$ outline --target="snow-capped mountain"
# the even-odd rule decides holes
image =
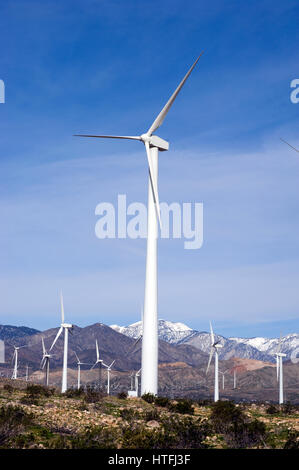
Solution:
[[[272,339],[260,337],[252,338],[226,338],[220,335],[215,335],[222,345],[219,355],[220,359],[229,359],[232,357],[237,357],[271,362],[275,362],[275,353],[278,347],[279,339],[275,338]],[[189,344],[207,353],[210,351],[210,334],[206,332],[200,332],[192,329],[183,323],[159,320],[158,325],[159,338],[171,344]],[[281,351],[287,355],[286,360],[290,359],[292,354],[299,348],[299,334],[293,333],[281,338]],[[142,325],[140,321],[127,326],[110,325],[114,330],[133,338],[138,338],[142,333]]]
[[[177,343],[183,339],[188,337],[194,330],[182,323],[176,322],[178,323],[162,320],[162,319],[158,321],[158,330],[159,338],[169,343],[173,344]],[[142,333],[142,322],[140,321],[127,326],[122,327],[117,325],[111,325],[110,327],[119,332],[133,338],[138,338]]]
[[[278,351],[279,343],[279,338],[274,338],[270,339],[261,337],[257,337],[253,338],[228,338],[231,340],[241,344],[249,345],[257,349],[262,352],[266,352],[268,354],[274,354]],[[299,334],[293,333],[285,336],[281,338],[281,352],[286,354],[289,359],[291,355],[295,350],[299,349]]]

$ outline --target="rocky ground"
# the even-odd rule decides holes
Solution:
[[[165,398],[155,399],[151,396],[147,397],[147,401],[140,398],[126,398],[126,394],[109,397],[92,390],[80,394],[73,390],[63,395],[53,389],[48,389],[39,385],[28,385],[24,382],[2,379],[0,383],[0,448],[7,448],[183,448],[299,448],[299,408],[291,405],[283,407],[266,404],[249,404],[235,405],[227,400],[216,404],[186,400],[170,400]]]

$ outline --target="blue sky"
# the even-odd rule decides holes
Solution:
[[[290,81],[299,77],[298,26],[299,9],[297,1],[173,1],[53,0],[0,2],[0,77],[6,85],[6,103],[0,105],[0,324],[23,324],[41,329],[53,327],[59,323],[59,289],[63,289],[67,319],[81,326],[95,322],[128,324],[139,319],[144,290],[145,240],[98,240],[95,235],[95,207],[100,201],[115,202],[118,194],[126,194],[128,202],[147,202],[147,170],[144,150],[140,143],[76,139],[72,136],[75,132],[129,134],[140,134],[147,129],[198,54],[204,49],[204,54],[157,134],[170,141],[170,151],[160,155],[159,180],[160,200],[168,202],[204,202],[204,244],[200,250],[184,250],[182,240],[159,240],[159,317],[174,321],[182,321],[195,329],[206,330],[211,318],[217,332],[230,336],[273,336],[298,331],[299,309],[299,155],[280,141],[280,136],[299,148],[299,105],[290,102]]]

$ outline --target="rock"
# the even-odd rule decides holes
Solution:
[[[153,429],[155,428],[159,428],[160,426],[159,422],[155,420],[150,420],[152,421],[148,421],[146,425],[148,425],[146,426]]]

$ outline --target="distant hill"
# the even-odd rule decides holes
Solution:
[[[0,325],[0,339],[5,341],[10,340],[13,338],[17,338],[29,336],[39,333],[39,330],[38,330],[24,326],[16,327],[18,326],[6,325]]]

